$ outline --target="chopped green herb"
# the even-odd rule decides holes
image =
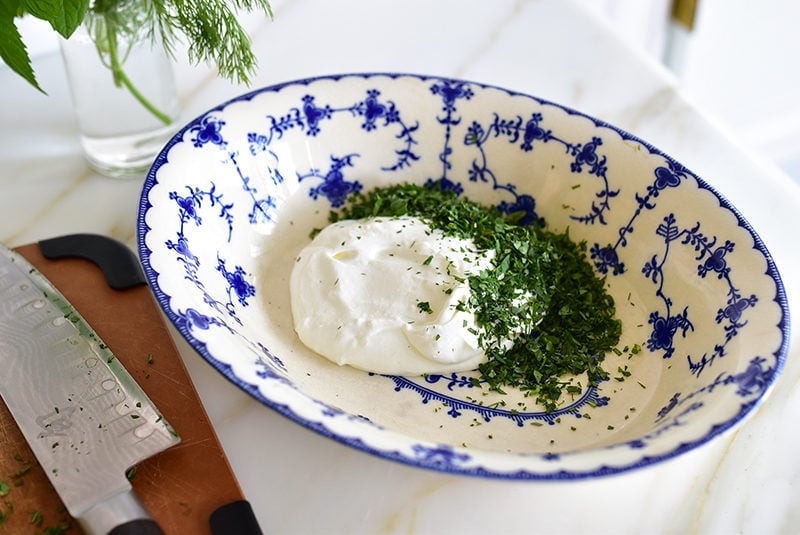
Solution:
[[[423,313],[432,314],[434,310],[432,310],[429,302],[425,301],[423,302],[417,302],[417,308]]]
[[[138,467],[137,465],[134,465],[125,472],[126,477],[129,481],[133,481],[135,478],[137,473]]]
[[[7,495],[10,491],[11,490],[8,484],[4,481],[0,481],[0,497],[3,497]]]
[[[42,533],[44,535],[62,535],[68,531],[70,527],[69,522],[65,521],[55,526],[50,526],[46,527]]]
[[[623,366],[625,367],[618,367],[618,370],[617,370],[620,375],[615,377],[615,380],[619,382],[623,382],[626,378],[631,376],[631,372],[629,371],[627,366]]]
[[[568,232],[554,233],[537,224],[527,226],[519,225],[525,212],[503,213],[497,208],[477,204],[436,183],[428,186],[401,184],[359,193],[341,210],[330,214],[330,221],[376,217],[416,216],[450,236],[471,240],[479,250],[494,252],[494,267],[468,277],[471,297],[457,308],[474,312],[479,330],[479,342],[489,359],[478,368],[491,390],[502,393],[502,386],[516,387],[532,396],[549,411],[557,409],[563,390],[568,390],[560,376],[587,373],[590,387],[608,378],[608,374],[601,366],[605,353],[614,350],[621,332],[621,323],[615,316],[615,303],[587,259],[586,244],[572,241]],[[511,349],[506,348],[509,340],[515,341]],[[418,303],[419,310],[424,311],[425,303]]]
[[[43,520],[43,516],[41,512],[37,511],[30,511],[29,523],[34,525],[39,526],[42,524]]]
[[[32,466],[29,464],[25,464],[25,465],[15,472],[13,475],[14,478],[18,478],[23,476],[31,470]]]

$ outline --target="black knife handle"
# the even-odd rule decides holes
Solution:
[[[111,530],[108,535],[164,535],[164,533],[153,519],[137,519],[118,526]]]
[[[237,500],[219,507],[210,516],[209,521],[211,529],[213,535],[263,535],[249,501],[243,500]]]
[[[119,290],[124,290],[147,282],[136,254],[123,243],[107,236],[92,234],[73,234],[39,241],[39,247],[45,257],[51,259],[57,259],[67,257],[78,257],[91,261],[100,267],[109,285],[113,288]]]

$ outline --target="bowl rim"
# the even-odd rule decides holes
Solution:
[[[138,254],[149,286],[157,302],[176,329],[193,349],[220,374],[256,400],[293,421],[325,437],[372,455],[416,467],[451,474],[505,480],[549,481],[558,480],[581,480],[628,472],[661,463],[704,445],[742,423],[769,397],[786,363],[791,337],[791,324],[788,300],[783,282],[772,255],[759,235],[739,210],[727,198],[694,172],[686,168],[688,175],[695,180],[698,188],[709,192],[718,199],[720,207],[732,212],[738,224],[753,238],[753,248],[763,255],[766,265],[764,274],[775,282],[776,294],[773,299],[781,311],[781,319],[776,325],[782,337],[779,347],[773,352],[775,366],[760,396],[751,403],[744,404],[735,416],[711,427],[709,431],[698,439],[680,443],[669,451],[651,456],[644,455],[634,462],[618,466],[601,465],[585,471],[561,470],[540,473],[526,469],[514,470],[495,470],[482,467],[465,467],[423,458],[411,458],[398,451],[383,450],[370,446],[359,438],[340,435],[322,424],[308,420],[285,404],[276,402],[263,394],[256,384],[250,383],[235,375],[230,365],[215,358],[203,343],[193,337],[186,326],[180,324],[169,306],[170,297],[158,285],[158,274],[150,263],[151,249],[147,246],[146,237],[151,228],[146,221],[146,215],[150,207],[149,192],[158,181],[156,176],[159,169],[168,162],[169,153],[173,146],[182,142],[185,133],[210,113],[223,110],[234,103],[249,101],[261,94],[276,92],[288,87],[309,86],[317,82],[350,79],[387,78],[391,80],[410,78],[419,81],[445,81],[468,84],[476,88],[497,90],[513,97],[529,98],[542,105],[557,107],[569,115],[587,118],[597,127],[609,129],[621,137],[623,141],[633,141],[645,147],[650,154],[660,156],[668,162],[684,166],[676,160],[650,143],[623,129],[579,110],[527,93],[492,84],[454,77],[391,71],[377,71],[319,75],[283,81],[244,92],[203,111],[178,129],[158,154],[146,175],[139,200],[136,226]],[[619,446],[618,444],[561,453],[560,456],[586,455]],[[507,454],[446,445],[448,449],[474,455]],[[300,395],[310,397],[291,386]],[[399,436],[407,435],[389,430]]]

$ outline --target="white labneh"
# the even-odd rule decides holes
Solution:
[[[489,255],[477,251],[471,241],[445,236],[440,230],[433,230],[422,220],[412,217],[345,220],[327,226],[300,253],[293,268],[290,283],[292,314],[296,333],[306,346],[334,362],[377,373],[404,375],[446,373],[473,369],[487,358],[479,346],[474,314],[458,304],[466,303],[471,295],[467,276],[489,268],[492,260]]]

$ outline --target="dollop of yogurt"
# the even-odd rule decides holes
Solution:
[[[306,346],[334,362],[377,373],[408,375],[443,373],[473,369],[487,358],[479,345],[474,314],[458,303],[466,303],[471,295],[467,275],[491,268],[492,255],[477,251],[472,241],[446,236],[417,217],[380,218],[345,220],[326,226],[297,257],[290,279],[291,303],[294,327],[300,339]]]

